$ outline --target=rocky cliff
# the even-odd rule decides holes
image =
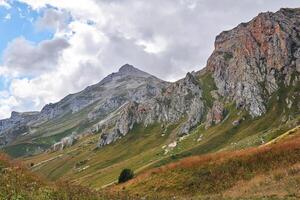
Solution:
[[[300,9],[282,9],[274,14],[270,12],[261,14],[248,23],[243,23],[230,31],[226,31],[217,36],[215,44],[215,49],[208,61],[207,68],[212,72],[219,94],[229,99],[235,101],[238,107],[246,108],[253,117],[260,116],[266,112],[266,106],[269,96],[273,94],[280,86],[282,81],[286,86],[292,84],[292,76],[297,75],[293,81],[299,80],[300,64],[299,54],[300,50]]]
[[[199,83],[194,74],[188,73],[185,78],[174,83],[167,87],[165,91],[153,98],[141,103],[135,102],[128,102],[115,116],[115,117],[109,120],[102,121],[97,125],[99,129],[103,129],[98,146],[100,147],[115,141],[116,140],[125,135],[132,129],[135,124],[141,123],[145,126],[156,122],[164,124],[175,123],[184,118],[186,118],[178,134],[180,136],[186,134],[202,120],[204,113],[204,103],[202,99],[202,91]]]

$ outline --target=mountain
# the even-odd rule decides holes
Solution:
[[[215,48],[208,60],[206,66],[200,71],[187,73],[183,79],[170,83],[161,80],[129,65],[124,65],[119,71],[108,76],[98,83],[78,93],[69,95],[57,103],[46,105],[41,112],[25,113],[13,113],[10,119],[0,120],[0,138],[4,151],[15,157],[20,157],[31,170],[52,180],[67,179],[74,183],[98,189],[105,187],[109,189],[144,195],[155,188],[158,194],[167,197],[170,193],[183,198],[191,198],[195,195],[206,195],[205,186],[212,192],[229,192],[242,181],[252,187],[252,182],[264,175],[269,179],[276,175],[277,170],[283,172],[285,163],[290,171],[299,166],[298,152],[298,142],[300,119],[300,55],[300,8],[295,9],[282,9],[275,13],[262,13],[249,22],[240,24],[234,29],[223,32],[216,37]],[[131,168],[138,175],[132,184],[115,186],[114,183],[123,168]],[[176,162],[189,156],[200,156],[199,161],[209,159],[203,163],[189,159],[184,166]],[[296,178],[284,179],[283,186],[287,187],[290,181],[300,181]],[[272,179],[271,184],[260,188],[275,187],[278,183]],[[295,139],[295,143],[291,142],[280,144],[287,139]],[[242,176],[231,176],[237,171]],[[231,152],[242,149],[248,149],[241,152]],[[218,191],[211,186],[216,184]],[[146,177],[143,176],[144,172],[149,172]],[[298,191],[296,186],[292,191]],[[241,158],[233,159],[236,155]],[[180,194],[181,189],[186,192]],[[275,167],[271,169],[273,162]]]
[[[142,123],[146,126],[154,122],[165,123],[174,123],[185,117],[186,121],[182,126],[178,133],[179,136],[190,133],[191,129],[202,123],[206,124],[208,128],[212,124],[220,123],[226,116],[226,111],[224,107],[227,102],[234,102],[239,111],[246,110],[253,118],[261,116],[267,112],[267,108],[270,103],[270,98],[277,92],[287,92],[277,96],[278,100],[284,98],[285,118],[290,119],[299,113],[300,106],[299,102],[300,58],[300,31],[299,27],[300,19],[300,9],[282,9],[276,13],[263,13],[248,23],[241,24],[232,30],[224,32],[217,36],[215,44],[215,50],[208,60],[206,68],[200,72],[194,73],[188,73],[185,78],[174,83],[167,88],[165,92],[145,102],[128,105],[119,117],[116,127],[111,131],[105,132],[100,139],[99,146],[103,146],[118,137],[119,134],[124,135],[132,128],[135,123]],[[205,85],[209,82],[200,83],[199,80],[205,76],[211,76],[212,80],[211,86],[216,89],[208,91]],[[287,90],[292,90],[289,94]],[[129,116],[128,113],[134,113]]]
[[[64,134],[55,140],[51,141],[46,145],[38,145],[39,149],[49,148],[53,143],[57,142],[65,136],[72,134],[78,135],[92,131],[90,126],[94,123],[96,123],[121,107],[129,101],[141,102],[156,96],[161,90],[170,84],[163,81],[130,65],[126,64],[120,68],[118,72],[110,74],[97,84],[90,86],[78,93],[68,95],[60,101],[56,103],[46,105],[40,112],[26,113],[21,113],[13,112],[10,119],[0,120],[0,126],[1,146],[16,144],[20,141],[31,141],[38,138],[48,137],[52,135],[56,135],[65,131],[72,129],[70,133]],[[49,131],[45,131],[45,127],[49,128]],[[61,130],[55,130],[61,126]],[[86,125],[87,129],[82,128]]]

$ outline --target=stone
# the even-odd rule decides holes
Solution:
[[[298,39],[297,34],[300,30],[295,24],[299,23],[300,9],[282,9],[275,13],[267,12],[259,15],[248,23],[244,23],[229,31],[226,31],[217,36],[215,44],[215,49],[208,61],[207,67],[213,74],[216,85],[218,89],[218,93],[246,109],[254,117],[260,116],[266,112],[266,106],[267,100],[265,96],[273,94],[278,88],[279,80],[275,79],[280,76],[286,76],[286,85],[289,85],[293,60],[293,56],[299,59],[299,49],[300,43]],[[294,46],[298,46],[298,50],[293,54]],[[297,66],[297,72],[299,69],[299,62]],[[286,70],[287,74],[281,73]],[[230,60],[228,57],[230,52]]]

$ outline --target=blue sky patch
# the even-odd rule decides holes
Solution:
[[[1,61],[3,52],[7,46],[8,43],[18,37],[23,37],[28,40],[36,43],[46,39],[51,39],[54,33],[49,30],[38,31],[35,26],[35,22],[42,14],[42,10],[38,12],[31,9],[28,5],[16,1],[12,1],[10,10],[4,7],[0,7],[0,38],[1,36],[0,45],[0,49]]]

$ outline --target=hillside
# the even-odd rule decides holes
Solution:
[[[0,158],[0,199],[19,199],[30,200],[37,199],[41,200],[56,199],[72,199],[76,200],[82,199],[86,200],[99,199],[168,199],[176,197],[176,199],[263,199],[267,200],[272,199],[300,199],[300,162],[300,128],[297,127],[287,132],[282,136],[260,147],[251,148],[240,151],[227,151],[199,156],[189,157],[165,166],[149,170],[143,173],[126,183],[122,184],[115,184],[97,192],[87,188],[63,181],[57,182],[49,182],[27,171],[24,166],[17,162],[10,161],[10,159],[2,154]]]
[[[51,183],[31,173],[26,169],[20,163],[11,161],[6,155],[0,154],[0,199],[3,200],[11,199],[14,200],[47,200],[51,199],[68,200],[72,199],[74,200],[81,199],[85,200],[100,199],[104,198],[99,193],[83,187],[72,185],[66,182]]]
[[[227,199],[231,198],[236,199],[300,199],[300,131],[299,127],[288,132],[285,138],[275,143],[269,144],[256,148],[251,148],[240,151],[228,151],[200,156],[190,157],[168,165],[143,173],[127,183],[111,187],[108,189],[114,192],[119,191],[126,191],[130,194],[139,194],[139,196],[146,196],[151,199],[158,198],[169,198],[174,197],[178,198],[209,199]]]

